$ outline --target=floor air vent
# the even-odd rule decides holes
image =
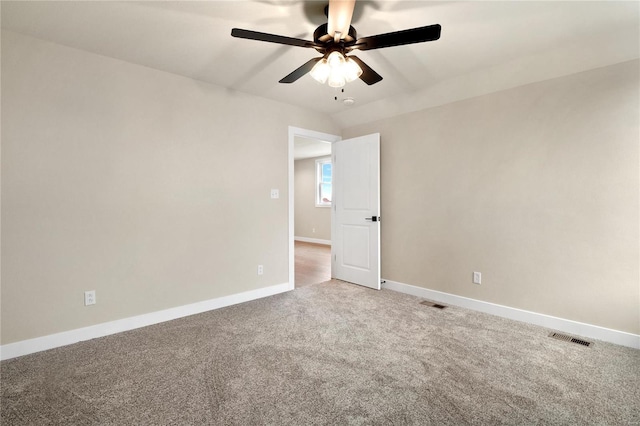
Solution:
[[[447,306],[443,305],[428,301],[424,301],[419,303],[426,306],[434,307],[435,308],[442,309],[447,308],[445,307]]]
[[[581,339],[567,335],[566,335],[559,333],[553,332],[549,334],[550,335],[548,336],[556,339],[565,341],[578,344],[584,346],[589,347],[593,345],[593,342],[591,342]]]

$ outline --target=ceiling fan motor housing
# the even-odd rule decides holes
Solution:
[[[335,44],[333,36],[327,33],[328,24],[322,24],[314,31],[313,38],[315,43],[325,45],[322,47],[316,47],[316,50],[321,53],[329,52],[327,51],[332,50],[345,50],[345,43],[351,43],[357,41],[357,34],[356,29],[352,26],[349,27],[349,33],[341,39],[340,46],[335,46],[339,49],[331,49],[331,45]]]

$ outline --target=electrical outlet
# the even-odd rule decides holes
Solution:
[[[278,199],[279,197],[279,190],[277,189],[271,189],[271,198],[274,199]]]
[[[258,265],[257,268],[257,274],[259,275],[263,275],[264,269],[263,270],[263,265]]]
[[[95,290],[91,290],[93,291],[85,291],[84,294],[84,302],[85,306],[93,305],[96,304],[96,294]]]
[[[474,270],[473,275],[473,283],[476,284],[481,284],[482,276],[481,272],[475,272]]]

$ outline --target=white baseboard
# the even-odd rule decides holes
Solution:
[[[7,344],[0,346],[0,360],[4,360],[75,343],[147,326],[200,313],[270,296],[293,290],[293,286],[289,283],[281,284],[222,297],[141,315],[113,321],[45,336]]]
[[[293,240],[297,241],[320,244],[327,245],[331,246],[331,240],[317,239],[313,238],[301,237],[295,236]]]
[[[384,288],[431,300],[437,302],[461,307],[502,317],[532,324],[574,335],[595,339],[633,348],[640,349],[640,335],[620,331],[542,314],[468,298],[438,291],[392,281],[386,279],[382,287]]]

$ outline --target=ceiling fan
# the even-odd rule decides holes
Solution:
[[[330,0],[325,12],[328,18],[327,24],[320,25],[314,32],[312,41],[237,28],[233,28],[231,34],[234,37],[314,49],[324,55],[310,60],[280,80],[279,83],[292,83],[308,73],[315,79],[332,87],[343,87],[346,83],[359,78],[370,86],[382,80],[380,75],[356,56],[347,54],[357,50],[363,51],[423,42],[439,40],[442,27],[438,24],[371,36],[358,39],[356,30],[350,25],[356,0]]]

